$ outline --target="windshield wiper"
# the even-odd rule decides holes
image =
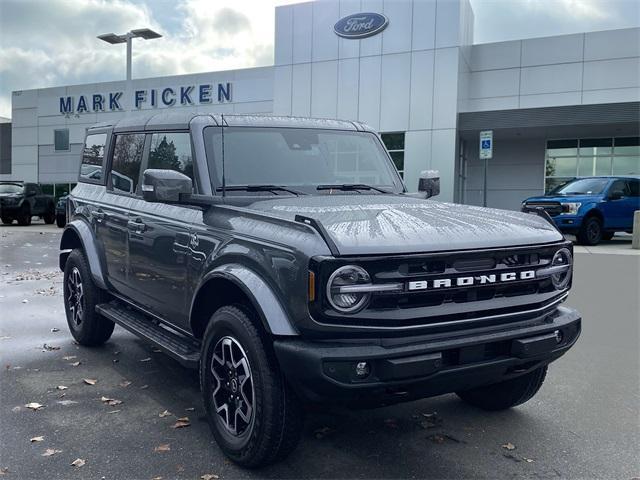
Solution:
[[[266,184],[264,185],[229,185],[224,188],[220,187],[216,188],[216,192],[225,191],[237,191],[258,192],[281,191],[287,192],[296,195],[306,195],[306,193],[304,192],[292,189],[291,188],[278,185],[270,185]]]
[[[319,185],[315,188],[318,190],[341,190],[346,191],[369,190],[374,190],[386,194],[393,193],[386,190],[373,186],[365,184],[326,184],[324,185]]]

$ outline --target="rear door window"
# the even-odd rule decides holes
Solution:
[[[147,168],[152,169],[165,169],[174,170],[188,176],[194,181],[194,170],[190,136],[189,132],[177,132],[175,133],[154,133],[151,137],[151,141]]]
[[[145,134],[124,134],[115,136],[113,159],[110,176],[110,185],[114,192],[129,194],[136,194],[138,189],[138,185],[143,156],[145,140]]]
[[[96,183],[102,183],[104,168],[104,158],[105,146],[107,137],[106,133],[87,135],[84,146],[79,179],[81,182]]]

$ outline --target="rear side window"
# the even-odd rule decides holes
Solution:
[[[80,175],[80,181],[100,183],[103,179],[104,165],[104,153],[107,133],[87,135],[83,152]]]
[[[168,169],[177,171],[194,179],[194,171],[190,137],[189,133],[185,132],[183,133],[156,133],[152,135],[147,168],[154,169]]]
[[[639,197],[640,195],[640,180],[633,180],[633,179],[628,181],[628,184],[630,192],[630,196],[635,197]]]
[[[122,193],[135,194],[137,189],[143,155],[145,136],[144,134],[125,134],[116,136],[114,150],[110,179],[112,189],[116,192]]]

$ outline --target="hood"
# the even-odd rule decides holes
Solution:
[[[590,195],[551,195],[532,197],[526,199],[525,202],[555,202],[566,203],[570,202],[579,203],[586,203],[596,201],[604,196],[601,194],[592,194]]]
[[[291,197],[280,199],[258,201],[245,208],[292,220],[298,215],[314,218],[324,226],[342,255],[394,254],[529,245],[559,241],[564,238],[555,228],[542,218],[532,214],[425,200],[398,195],[355,195],[326,195]]]

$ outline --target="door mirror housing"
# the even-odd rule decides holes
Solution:
[[[193,193],[193,182],[191,178],[177,171],[166,169],[146,169],[143,173],[142,191],[144,200],[149,202],[172,203],[177,203],[181,201],[180,196],[184,194],[189,195]]]
[[[624,192],[621,190],[616,190],[618,189],[611,191],[608,196],[608,200],[616,200],[620,199],[624,197]]]
[[[440,194],[440,180],[439,171],[435,170],[427,170],[422,172],[421,173],[418,185],[418,191],[424,194],[424,198],[429,198]]]

